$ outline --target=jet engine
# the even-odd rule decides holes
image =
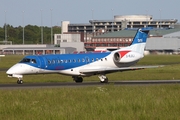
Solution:
[[[114,53],[114,54],[113,58],[115,63],[120,63],[121,57],[120,53],[118,52]]]

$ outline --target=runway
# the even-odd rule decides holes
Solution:
[[[16,84],[18,83],[11,84],[13,83],[9,84],[0,84],[0,89],[17,89],[34,88],[52,88],[69,87],[81,87],[96,86],[113,85],[117,86],[134,85],[150,85],[167,84],[179,84],[180,82],[180,80],[132,80],[128,81],[111,81],[108,83],[92,82],[74,83],[76,82],[61,82],[45,83],[30,83]]]

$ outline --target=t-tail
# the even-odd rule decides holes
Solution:
[[[139,52],[137,53],[143,54],[144,52],[145,47],[147,38],[148,36],[149,31],[153,28],[152,27],[148,27],[146,28],[142,28],[138,29],[136,34],[135,37],[134,37],[132,42],[130,46],[129,47],[121,48],[124,50],[129,50],[135,52]]]

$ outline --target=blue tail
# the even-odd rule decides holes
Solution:
[[[138,29],[136,34],[130,46],[120,49],[123,50],[128,50],[132,51],[137,52],[143,55],[144,54],[144,50],[145,48],[146,42],[148,35],[149,31],[153,28],[151,27],[146,27],[148,28],[144,28]]]
[[[152,27],[148,27],[146,28],[142,28],[138,29],[136,34],[131,44],[131,45],[141,43],[146,43],[146,42],[148,35],[149,31],[153,28]]]

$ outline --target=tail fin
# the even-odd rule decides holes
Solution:
[[[123,49],[131,50],[132,51],[139,52],[141,54],[145,53],[144,52],[145,47],[147,38],[148,36],[149,31],[153,28],[150,27],[146,27],[148,28],[142,28],[138,29],[136,34],[130,46]]]

